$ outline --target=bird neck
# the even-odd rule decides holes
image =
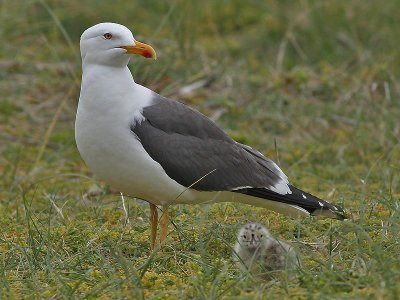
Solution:
[[[82,68],[82,83],[91,82],[92,80],[97,82],[103,80],[107,81],[110,83],[117,84],[121,81],[123,82],[119,84],[127,84],[127,80],[130,83],[134,82],[132,75],[127,65],[122,66],[124,67],[106,65],[98,64],[89,64],[83,63]]]
[[[80,94],[83,101],[93,101],[97,103],[102,102],[108,102],[108,101],[122,98],[134,88],[136,84],[128,67],[113,67],[101,65],[83,65],[82,81]],[[83,95],[91,95],[91,98],[85,99]]]

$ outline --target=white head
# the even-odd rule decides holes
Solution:
[[[92,64],[107,65],[115,67],[124,67],[128,64],[130,56],[126,54],[137,54],[149,58],[156,59],[156,54],[153,48],[148,45],[135,40],[131,31],[126,27],[122,25],[114,23],[100,23],[93,26],[84,31],[80,40],[80,46],[82,61],[83,65],[88,63]]]
[[[263,225],[256,223],[249,223],[242,227],[239,232],[238,239],[239,244],[244,247],[251,249],[255,249],[260,246],[260,245],[263,241],[271,236],[269,232]]]

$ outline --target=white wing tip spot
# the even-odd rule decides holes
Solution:
[[[302,196],[304,199],[308,199],[307,198],[303,193]]]
[[[324,206],[322,202],[318,201],[318,203],[322,208]]]

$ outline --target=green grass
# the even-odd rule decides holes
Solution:
[[[0,4],[0,33],[2,37],[0,52],[0,299],[56,299],[89,298],[174,299],[178,298],[219,299],[400,299],[400,163],[400,43],[399,1],[393,0],[383,1],[192,1],[110,1],[2,0]],[[84,29],[101,21],[119,22],[133,29],[137,38],[153,45],[159,57],[155,63],[135,57],[130,65],[136,81],[172,98],[179,99],[210,116],[217,116],[217,123],[237,140],[254,146],[279,163],[294,184],[329,201],[343,205],[351,214],[350,220],[344,222],[313,218],[294,220],[263,209],[231,203],[192,206],[178,205],[170,209],[173,222],[165,250],[149,255],[149,209],[145,203],[132,199],[128,201],[130,225],[125,224],[119,196],[93,177],[80,158],[74,142],[74,122],[80,79],[79,36]],[[296,242],[305,265],[296,279],[270,283],[240,273],[230,259],[237,229],[248,221],[264,222],[277,237]],[[179,92],[180,88],[198,80],[213,77],[210,85],[183,96]],[[96,197],[84,196],[96,183],[102,187]]]

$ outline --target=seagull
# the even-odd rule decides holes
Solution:
[[[239,202],[269,209],[293,217],[314,215],[340,219],[345,219],[345,211],[340,207],[329,203],[291,185],[287,177],[274,162],[252,147],[236,142],[212,121],[201,113],[177,101],[168,99],[135,82],[128,67],[131,55],[137,55],[147,58],[156,59],[156,52],[150,45],[137,41],[127,27],[114,23],[101,23],[84,30],[80,40],[80,48],[82,60],[82,77],[80,94],[75,123],[75,133],[76,143],[81,156],[93,173],[112,187],[122,193],[146,201],[150,204],[151,248],[154,250],[158,223],[160,223],[160,245],[166,239],[169,220],[168,207],[174,204],[192,204],[222,202]],[[162,217],[158,219],[157,205],[162,208]]]

